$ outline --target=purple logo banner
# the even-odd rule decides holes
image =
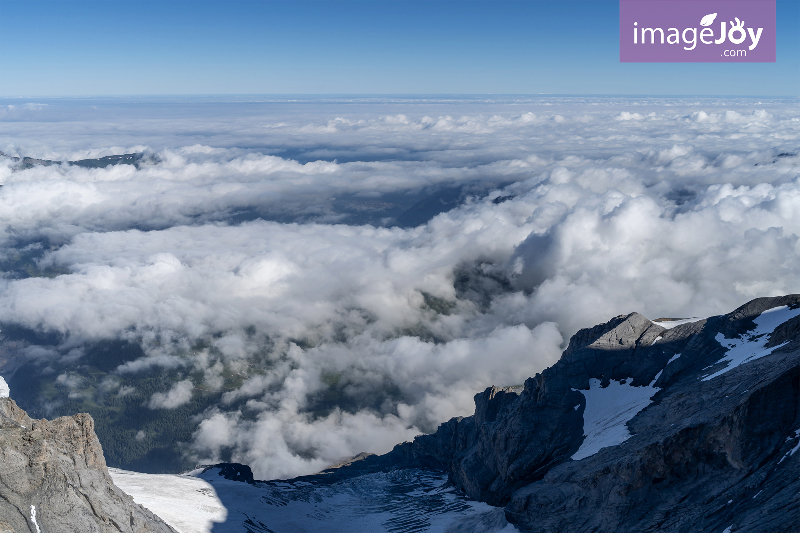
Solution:
[[[776,0],[620,0],[620,62],[776,62]]]

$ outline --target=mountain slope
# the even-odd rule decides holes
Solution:
[[[363,455],[316,475],[283,481],[257,482],[243,465],[222,465],[194,473],[211,484],[228,515],[205,531],[446,531],[513,531],[501,514],[520,532],[716,532],[797,533],[800,518],[800,294],[757,299],[726,315],[700,320],[673,320],[654,322],[634,313],[576,333],[557,364],[526,381],[522,392],[492,387],[475,396],[476,414],[443,423],[435,434],[420,436],[382,456]],[[202,503],[197,495],[185,494],[186,505],[167,503],[177,511]],[[503,510],[482,507],[467,498],[493,504]],[[147,477],[136,495],[144,502]],[[166,483],[177,483],[177,476],[162,476]]]
[[[800,295],[756,299],[727,315],[681,324],[668,329],[634,313],[576,333],[558,364],[527,380],[521,394],[493,387],[475,396],[476,412],[470,417],[453,419],[441,425],[437,432],[397,446],[391,453],[347,468],[366,470],[396,465],[428,464],[447,470],[452,481],[472,498],[505,507],[508,520],[522,530],[539,532],[640,531],[707,531],[796,532],[800,523],[800,388]]]
[[[51,532],[112,533],[174,533],[174,530],[150,512],[133,502],[132,498],[114,486],[108,473],[100,444],[96,437],[92,418],[86,414],[58,418],[52,421],[32,419],[9,398],[3,396],[0,400],[0,532],[32,533]]]

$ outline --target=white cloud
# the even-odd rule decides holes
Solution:
[[[150,409],[174,409],[188,403],[191,399],[194,386],[190,380],[184,380],[176,383],[170,390],[165,393],[154,393],[147,404]]]
[[[221,392],[225,375],[236,373],[242,380],[199,424],[192,446],[199,461],[213,461],[230,451],[263,478],[308,473],[360,451],[380,452],[452,416],[471,414],[473,395],[488,385],[514,385],[554,362],[572,332],[633,310],[649,316],[708,316],[725,312],[754,297],[800,291],[797,275],[800,196],[797,149],[800,111],[784,102],[650,100],[546,98],[504,102],[453,102],[310,105],[299,111],[253,105],[228,119],[222,111],[208,119],[122,115],[127,128],[110,127],[101,119],[6,122],[17,145],[1,148],[4,152],[67,159],[125,151],[146,144],[160,159],[137,168],[40,167],[18,172],[0,160],[0,253],[11,258],[30,242],[42,242],[39,265],[62,275],[1,281],[0,321],[63,334],[63,346],[28,346],[24,353],[43,363],[66,357],[80,358],[83,342],[110,337],[141,341],[146,355],[117,369],[128,377],[153,367],[197,371],[196,387]],[[486,192],[414,229],[351,224],[338,202],[359,200],[361,212],[408,197],[421,199],[435,187],[478,183]],[[191,400],[193,385],[187,379],[149,399],[151,408],[174,408]],[[59,106],[47,106],[34,117],[58,118]],[[75,138],[67,134],[82,128],[91,133]],[[242,213],[262,218],[240,223]],[[318,411],[321,397],[333,399]]]

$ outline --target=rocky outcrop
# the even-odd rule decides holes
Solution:
[[[32,419],[9,398],[0,398],[0,533],[65,533],[69,532],[92,533],[175,533],[173,529],[150,512],[133,502],[132,498],[116,487],[109,476],[100,444],[94,432],[94,422],[88,414],[63,417],[50,421]]]
[[[244,482],[252,485],[255,481],[250,466],[237,463],[218,463],[213,465],[202,465],[198,468],[202,469],[201,474],[216,471],[218,475],[227,480]]]
[[[399,445],[386,456],[365,458],[359,469],[418,464],[446,469],[454,483],[471,497],[506,508],[506,517],[521,530],[546,533],[569,532],[798,532],[800,528],[800,295],[757,299],[728,314],[666,328],[634,313],[576,333],[558,364],[527,380],[521,394],[493,387],[475,396],[475,416],[453,419],[441,425],[436,433]]]
[[[454,481],[471,497],[497,505],[505,505],[515,491],[543,477],[552,467],[565,461],[579,449],[583,434],[582,412],[574,408],[584,400],[578,389],[588,389],[590,378],[599,377],[606,386],[610,379],[630,379],[631,375],[641,376],[633,384],[649,382],[664,365],[669,356],[654,357],[647,349],[659,335],[666,330],[638,314],[634,314],[617,317],[607,323],[578,332],[572,339],[558,364],[527,380],[520,396],[508,389],[490,388],[475,396],[476,414],[471,417],[453,419],[441,426],[435,434],[417,437],[413,443],[399,446],[393,453],[415,458],[432,457],[448,468]]]

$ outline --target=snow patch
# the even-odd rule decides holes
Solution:
[[[800,308],[792,310],[785,306],[781,306],[765,311],[755,319],[756,329],[743,334],[740,338],[728,339],[721,333],[717,334],[715,338],[720,344],[728,348],[726,355],[719,362],[727,363],[725,368],[703,378],[702,381],[707,381],[719,376],[743,364],[769,355],[776,349],[785,345],[786,343],[770,348],[765,347],[769,339],[769,335],[780,325],[800,314]]]
[[[731,533],[732,529],[732,526],[729,526],[729,527],[725,529],[722,533]]]
[[[787,458],[794,455],[800,448],[800,440],[798,440],[798,443],[782,457],[778,463],[779,464],[781,463]],[[795,436],[787,438],[787,441],[795,439],[800,439],[800,429],[795,431]]]
[[[36,533],[41,533],[40,527],[39,526],[36,520],[36,509],[34,505],[31,505],[30,510],[31,515],[30,518],[36,529]]]
[[[5,398],[10,396],[10,390],[6,382],[2,376],[0,376],[0,398]]]
[[[696,322],[702,319],[695,317],[691,318],[675,320],[666,320],[662,321],[656,320],[650,321],[666,329],[671,329],[680,325]]]
[[[667,365],[668,365],[682,356],[681,355],[679,352],[678,354],[676,354],[668,360]]]
[[[649,386],[636,387],[611,380],[607,388],[601,388],[599,379],[592,378],[590,382],[590,390],[580,390],[586,399],[586,407],[583,414],[585,438],[580,448],[571,458],[576,461],[593,455],[603,448],[618,445],[629,439],[631,435],[627,427],[627,422],[651,403],[651,398],[659,389],[653,386],[655,379]]]

